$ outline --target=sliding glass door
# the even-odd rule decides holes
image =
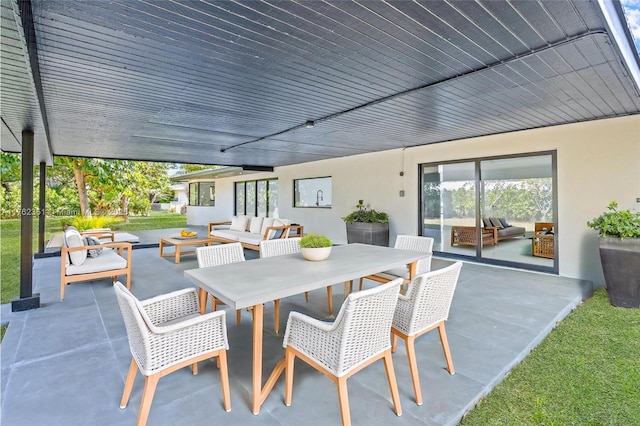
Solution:
[[[434,237],[434,251],[453,257],[467,257],[482,262],[553,272],[557,272],[557,239],[558,225],[555,219],[555,152],[511,157],[476,159],[469,161],[421,165],[421,223],[422,235]]]

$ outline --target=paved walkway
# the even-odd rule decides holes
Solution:
[[[456,374],[448,375],[436,331],[423,336],[416,344],[424,401],[422,406],[415,405],[404,345],[400,342],[394,360],[404,414],[397,418],[393,412],[382,362],[375,363],[348,380],[353,425],[454,425],[547,335],[560,320],[592,293],[592,283],[561,277],[465,263],[453,302],[447,328]],[[130,358],[126,334],[110,281],[106,279],[68,285],[64,302],[59,301],[59,256],[34,260],[34,291],[40,293],[42,306],[35,310],[11,314],[8,305],[2,305],[1,320],[10,324],[1,346],[1,425],[6,426],[55,425],[134,425],[142,391],[142,375],[137,377],[129,406],[123,410],[118,407]],[[237,425],[339,425],[340,421],[336,388],[330,380],[301,363],[297,363],[292,407],[283,406],[284,386],[281,378],[256,417],[250,412],[251,364],[251,315],[244,310],[241,326],[235,325],[235,314],[227,309],[232,412],[226,413],[223,408],[218,371],[213,361],[203,362],[196,377],[186,368],[161,379],[150,412],[149,425],[199,425],[223,423]],[[192,285],[183,276],[183,270],[197,267],[195,256],[185,256],[179,265],[170,258],[159,259],[157,247],[133,250],[132,291],[141,299]],[[265,305],[264,378],[283,355],[282,336],[273,334],[273,305]],[[283,300],[281,322],[285,324],[288,311],[296,310],[322,318],[326,316],[326,291],[311,292],[310,302],[306,304],[302,295]],[[334,306],[338,307],[343,298],[343,285],[334,285]],[[434,269],[449,263],[444,260],[434,259]],[[152,238],[140,233],[141,242],[150,242]],[[247,259],[256,258],[258,253],[247,251]]]

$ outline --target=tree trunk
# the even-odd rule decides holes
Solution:
[[[121,207],[122,212],[122,216],[126,224],[127,222],[128,224],[128,206],[130,198],[126,195],[122,195],[121,201],[122,203],[122,209]]]
[[[89,203],[88,195],[86,185],[85,176],[79,164],[79,160],[75,159],[73,161],[73,168],[80,204],[81,214],[87,217],[91,217],[92,215]]]

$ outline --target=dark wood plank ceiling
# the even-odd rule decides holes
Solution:
[[[2,150],[19,151],[19,133],[30,125],[36,133],[37,157],[47,154],[234,165],[278,166],[472,137],[640,113],[639,91],[624,62],[597,3],[577,0],[525,1],[207,1],[131,0],[107,1],[31,0],[44,107],[39,103],[21,27],[21,7],[12,0],[2,0]],[[49,137],[47,142],[42,110],[47,119]],[[314,121],[313,129],[305,126],[306,121]]]

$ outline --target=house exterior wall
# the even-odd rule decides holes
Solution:
[[[599,260],[597,233],[586,226],[586,222],[603,212],[610,201],[616,200],[622,208],[640,208],[635,198],[640,196],[640,115],[593,121],[415,147],[314,162],[277,168],[274,173],[254,174],[250,176],[217,180],[216,220],[228,220],[233,212],[233,181],[258,179],[277,176],[279,180],[279,215],[304,225],[305,233],[316,232],[325,234],[337,244],[346,243],[346,228],[341,218],[354,210],[359,198],[368,206],[388,213],[390,217],[390,241],[394,241],[397,234],[416,234],[418,230],[419,205],[419,164],[556,150],[557,160],[559,275],[593,281],[596,286],[603,286],[603,277]],[[293,208],[293,179],[332,176],[332,209]],[[398,194],[404,190],[404,198]]]

